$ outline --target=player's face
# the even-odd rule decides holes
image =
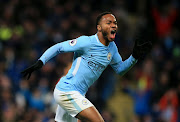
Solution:
[[[102,33],[105,39],[109,41],[114,41],[116,35],[117,29],[117,22],[115,16],[111,14],[107,14],[103,16],[100,23],[100,30]]]

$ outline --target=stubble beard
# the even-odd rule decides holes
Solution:
[[[107,34],[108,36],[108,32],[103,30],[102,29],[102,34],[104,38],[107,42],[109,42],[108,38]]]

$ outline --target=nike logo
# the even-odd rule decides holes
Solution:
[[[151,44],[149,41],[141,44],[137,44],[137,46],[142,46],[146,44],[146,43],[149,44],[147,43]]]

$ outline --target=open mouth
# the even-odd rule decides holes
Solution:
[[[114,39],[116,34],[116,30],[111,30],[110,38]]]

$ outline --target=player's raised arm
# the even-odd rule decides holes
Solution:
[[[119,53],[118,52],[117,50],[115,54],[113,57],[111,64],[110,64],[115,71],[117,73],[121,75],[121,76],[125,74],[128,71],[135,65],[137,61],[141,59],[149,52],[152,47],[152,45],[151,41],[147,41],[142,34],[142,29],[141,32],[138,33],[136,37],[134,46],[132,54],[129,58],[124,61],[122,61],[122,59]]]
[[[118,54],[118,50],[113,57],[111,64],[110,64],[112,68],[113,68],[116,73],[122,76],[123,75],[127,72],[136,64],[137,60],[138,59],[135,59],[132,55],[127,59],[124,61],[122,61],[122,59],[119,53]]]
[[[88,36],[82,36],[76,39],[65,41],[61,43],[56,44],[46,50],[36,63],[31,66],[20,73],[24,76],[22,77],[27,77],[27,79],[29,79],[31,75],[32,72],[38,69],[39,69],[47,62],[52,58],[58,54],[60,53],[69,52],[83,51],[89,44],[90,41]]]

